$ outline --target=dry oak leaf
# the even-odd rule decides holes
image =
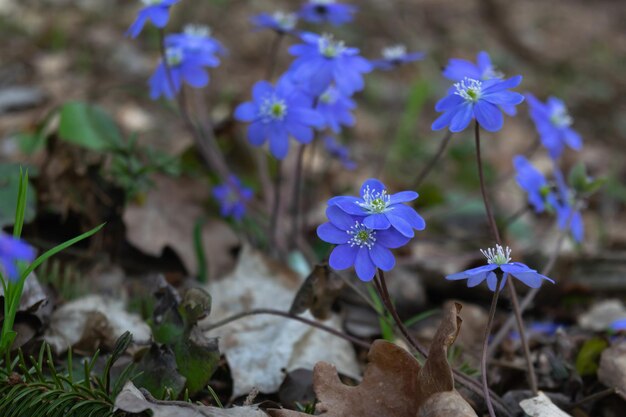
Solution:
[[[429,357],[422,368],[410,353],[398,346],[382,340],[375,340],[368,355],[368,363],[361,384],[355,387],[343,385],[333,365],[323,362],[318,363],[314,370],[314,389],[319,401],[316,408],[320,415],[328,417],[458,417],[476,417],[475,412],[455,390],[452,372],[446,358],[447,349],[454,341],[458,333],[461,320],[458,313],[462,307],[456,303],[448,306],[431,346]],[[304,417],[305,414],[289,410],[268,410],[273,417]]]
[[[616,393],[626,400],[626,342],[621,342],[610,347],[604,350],[602,354],[598,371],[598,378],[600,382],[609,387],[616,389]]]

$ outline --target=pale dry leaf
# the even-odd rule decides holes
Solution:
[[[540,391],[538,396],[521,401],[519,404],[523,411],[530,417],[571,417],[571,415],[566,413],[553,404],[549,397]]]
[[[353,347],[349,342],[297,321],[270,315],[254,315],[234,322],[206,333],[207,337],[219,337],[220,350],[228,361],[233,379],[233,397],[245,395],[255,388],[264,393],[276,393],[287,372],[300,368],[311,369],[321,360],[335,363],[342,374],[354,377],[359,376],[359,368]],[[268,308],[287,311],[302,280],[298,275],[266,258],[263,254],[245,246],[241,251],[237,266],[233,272],[220,281],[210,283],[206,288],[213,297],[213,310],[210,316],[200,323],[200,327],[208,327],[213,323],[232,315],[256,308]],[[341,330],[341,320],[336,314],[323,324]],[[308,313],[302,317],[312,318]]]
[[[178,401],[158,401],[151,398],[147,399],[140,390],[135,387],[133,383],[129,381],[115,399],[114,410],[121,410],[130,413],[141,413],[148,410],[152,411],[152,417],[267,417],[266,413],[253,406],[240,407],[236,407],[225,409],[215,407],[201,406],[190,403]]]
[[[131,331],[135,344],[149,344],[151,339],[151,329],[138,315],[126,312],[122,301],[105,298],[97,295],[93,295],[78,299],[63,305],[52,314],[50,323],[44,335],[44,340],[49,343],[56,354],[63,354],[69,347],[78,345],[91,353],[102,345],[112,347],[117,339],[126,331]]]
[[[605,385],[616,389],[619,395],[626,399],[626,342],[621,342],[604,350],[601,356],[598,372],[598,379]]]
[[[455,389],[454,391],[447,391],[434,394],[425,401],[419,409],[417,417],[475,417],[476,414],[472,408]]]
[[[19,312],[34,312],[47,300],[47,296],[38,281],[35,273],[31,273],[25,280],[23,290],[18,309]],[[0,297],[4,297],[4,291],[3,286],[0,285]]]
[[[599,331],[603,331],[607,329],[613,321],[622,318],[626,316],[626,307],[622,301],[617,299],[610,299],[601,301],[593,305],[591,309],[579,317],[578,323],[584,330]]]
[[[154,179],[154,187],[148,191],[142,204],[135,203],[127,206],[123,214],[123,220],[126,227],[126,236],[129,241],[143,252],[153,256],[160,256],[166,247],[170,247],[181,259],[189,274],[198,274],[198,262],[194,247],[194,227],[205,215],[204,205],[209,199],[209,187],[202,182],[183,178],[172,178],[158,174]],[[202,229],[202,242],[211,278],[219,276],[232,268],[233,261],[230,251],[239,245],[239,239],[224,221],[211,219],[205,222]]]

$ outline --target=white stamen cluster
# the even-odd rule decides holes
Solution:
[[[297,13],[288,13],[281,11],[277,11],[272,14],[273,19],[276,21],[282,30],[289,31],[294,29],[297,23]]]
[[[481,253],[487,258],[488,264],[494,264],[501,265],[505,264],[510,263],[511,259],[510,257],[511,253],[511,249],[507,246],[508,247],[504,248],[500,245],[496,245],[496,248],[489,248],[486,250],[480,249]]]
[[[407,47],[401,44],[392,46],[386,47],[382,50],[382,55],[384,59],[392,61],[400,59],[405,56],[407,52]]]
[[[482,90],[482,83],[481,81],[465,77],[462,81],[455,83],[454,86],[456,90],[454,93],[460,96],[466,100],[472,102],[476,102],[480,99]]]
[[[183,59],[183,50],[177,47],[170,47],[166,49],[165,56],[166,61],[167,65],[171,67],[180,65]]]
[[[191,24],[187,24],[184,28],[184,33],[187,35],[200,38],[207,38],[211,36],[211,30],[209,26],[203,25]]]
[[[264,122],[268,122],[276,120],[283,120],[287,113],[287,105],[285,100],[272,96],[271,97],[264,99],[260,107],[260,115]]]
[[[561,128],[566,128],[571,126],[573,122],[573,118],[569,114],[565,106],[559,106],[553,110],[550,119],[551,123],[555,126]]]
[[[367,185],[362,197],[364,201],[357,204],[367,210],[371,214],[376,214],[383,213],[388,210],[388,206],[390,205],[390,197],[385,189],[380,192],[375,190],[371,190]]]
[[[360,222],[356,221],[354,225],[348,230],[345,232],[351,237],[347,243],[352,247],[357,246],[361,248],[366,247],[371,250],[376,241],[376,232],[373,230],[368,228]]]
[[[318,44],[319,52],[327,58],[335,58],[341,55],[344,51],[346,49],[344,41],[336,41],[332,35],[328,34],[325,34],[319,38]]]

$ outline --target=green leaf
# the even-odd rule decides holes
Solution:
[[[596,374],[599,364],[600,357],[603,351],[608,347],[608,343],[605,339],[596,337],[588,340],[584,343],[576,359],[576,370],[581,376],[594,375]]]
[[[0,164],[0,227],[15,224],[15,219],[16,209],[20,200],[20,166],[13,164]],[[25,193],[25,199],[22,204],[24,209],[23,222],[28,223],[34,219],[36,212],[36,197],[32,187],[27,187],[28,189]],[[28,183],[26,179],[23,186]]]
[[[110,116],[99,107],[78,101],[66,102],[61,108],[60,113],[60,122],[58,132],[59,136],[64,140],[85,148],[98,151],[107,150],[114,148],[122,144],[123,139],[115,123]]]
[[[580,192],[584,192],[584,191],[589,180],[588,179],[586,168],[584,162],[579,162],[571,169],[568,176],[568,180],[571,187]]]
[[[174,351],[179,373],[187,379],[187,385],[190,395],[193,395],[206,387],[210,379],[216,370],[220,359],[217,338],[208,339],[203,336],[200,331],[194,331],[189,338],[179,341],[174,347]]]
[[[168,389],[172,390],[176,398],[181,393],[185,385],[185,378],[181,376],[177,369],[175,356],[169,347],[165,345],[160,346],[153,344],[149,350],[144,355],[138,365],[137,369],[140,373],[133,381],[137,387],[146,388],[156,399],[163,399]]]

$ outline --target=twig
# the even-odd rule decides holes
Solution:
[[[430,173],[444,153],[449,143],[453,133],[448,130],[444,138],[440,142],[439,148],[436,153],[418,175],[412,186],[413,189],[417,189],[421,186],[423,182]]]
[[[486,325],[481,358],[481,378],[483,386],[483,392],[490,417],[496,417],[491,400],[490,395],[487,377],[487,349],[489,342],[489,338],[493,321],[496,311],[498,298],[500,293],[500,289],[502,278],[502,273],[498,273],[497,281],[490,308],[488,317],[488,321]]]

